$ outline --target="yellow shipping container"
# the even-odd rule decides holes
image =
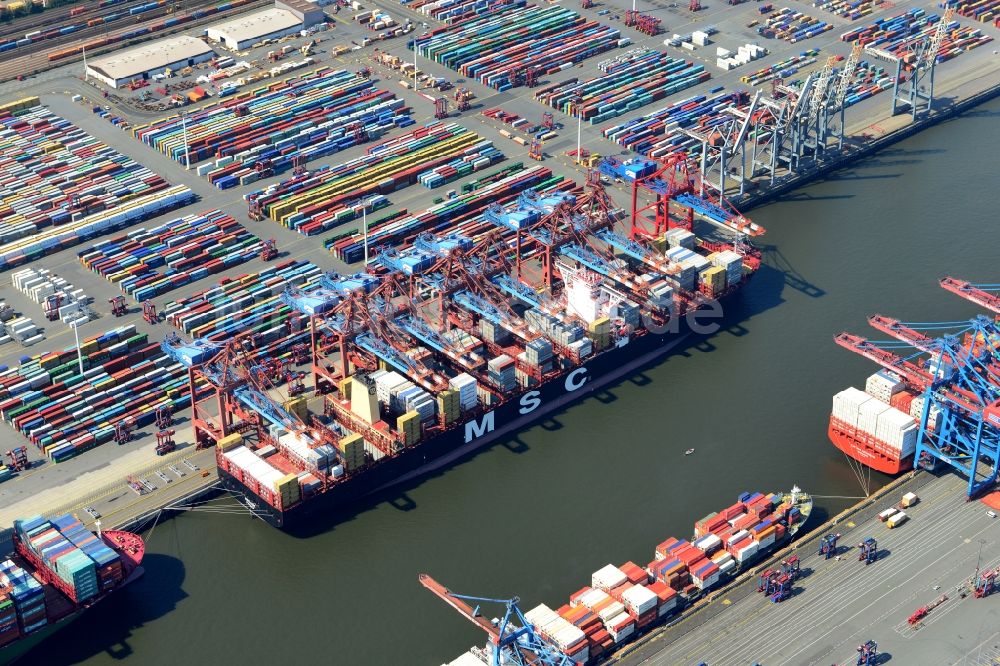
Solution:
[[[243,444],[243,436],[239,433],[234,433],[218,440],[218,446],[221,451],[225,452],[235,448]]]
[[[346,399],[350,399],[351,396],[352,376],[348,376],[350,377],[343,378],[339,381],[338,386],[341,398]]]
[[[293,414],[303,421],[307,421],[308,417],[307,400],[304,396],[300,396],[285,401],[282,406],[289,412]]]

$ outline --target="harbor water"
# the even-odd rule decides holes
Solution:
[[[882,340],[865,322],[876,311],[906,321],[957,320],[982,312],[936,285],[943,275],[996,283],[1000,264],[994,232],[995,156],[1000,153],[999,100],[933,128],[751,214],[766,229],[764,267],[742,296],[727,306],[722,330],[707,339],[691,341],[675,354],[451,468],[409,486],[315,537],[298,540],[238,513],[188,513],[157,525],[148,541],[145,578],[95,608],[26,658],[30,664],[227,664],[439,665],[482,640],[483,635],[419,585],[416,574],[425,571],[459,593],[498,598],[519,596],[526,609],[542,602],[557,608],[604,563],[649,562],[655,545],[669,536],[688,537],[695,519],[733,502],[743,490],[775,491],[796,484],[820,497],[813,525],[886,480],[876,475],[858,477],[825,436],[832,395],[851,384],[862,388],[874,365],[834,344],[833,335],[844,330]],[[500,615],[503,607],[483,605],[484,616]]]

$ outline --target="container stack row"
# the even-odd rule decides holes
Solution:
[[[993,21],[995,25],[1000,24],[1000,0],[976,0],[969,2],[953,3],[958,15],[974,19],[981,22],[986,22]],[[944,4],[939,6],[944,8]]]
[[[504,159],[504,155],[490,143],[475,152],[467,153],[446,163],[417,175],[417,180],[420,184],[429,189],[440,187],[453,181],[467,176],[474,172],[489,166]]]
[[[711,95],[699,95],[678,101],[651,113],[604,129],[603,134],[606,138],[630,150],[655,158],[679,151],[685,151],[691,154],[700,154],[700,141],[683,133],[681,129],[703,129],[725,121],[725,109],[735,105],[744,105],[748,101],[745,93],[734,93],[721,92]]]
[[[55,585],[76,603],[84,603],[112,589],[124,580],[124,569],[120,556],[93,533],[83,527],[82,522],[70,515],[62,515],[49,520],[39,516],[22,520],[15,520],[14,526],[19,538],[48,570],[56,574]]]
[[[904,59],[913,58],[907,47],[914,42],[928,38],[936,31],[942,16],[935,14],[928,14],[923,8],[914,8],[906,12],[879,20],[869,25],[856,28],[841,34],[841,41],[858,42],[867,47],[880,49]],[[942,62],[990,42],[994,39],[980,29],[962,25],[957,21],[953,21],[948,25],[946,34],[937,55],[937,61]]]
[[[652,103],[708,80],[710,75],[702,65],[671,57],[664,53],[650,50],[638,50],[600,64],[602,76],[582,81],[576,78],[543,87],[536,91],[535,99],[571,116],[581,115],[592,124],[602,122]]]
[[[133,324],[81,340],[79,355],[74,345],[59,351],[32,356],[17,367],[0,371],[0,417],[19,431],[55,462],[61,462],[113,438],[115,422],[131,418],[138,428],[153,422],[158,407],[166,407],[172,412],[189,405],[184,369],[163,354],[158,343],[149,343],[146,334],[137,334]]]
[[[93,138],[68,121],[57,116],[43,106],[35,106],[18,113],[0,117],[0,243],[6,243],[36,234],[43,229],[65,225],[97,212],[115,209],[127,201],[167,189],[169,185],[163,178]]]
[[[757,87],[766,82],[775,79],[788,79],[796,74],[803,68],[816,63],[819,49],[811,49],[740,77],[741,82],[749,86]]]
[[[767,16],[763,25],[759,30],[760,34],[769,38],[779,38],[793,44],[818,35],[832,29],[833,25],[799,11],[786,7],[776,10]]]
[[[512,7],[522,7],[526,4],[526,0],[401,0],[401,3],[423,14],[450,25],[474,16],[484,16],[504,11]]]
[[[542,7],[532,6],[515,8],[489,16],[473,18],[435,31],[415,39],[413,44],[419,54],[498,90],[503,91],[524,83],[522,79],[529,68],[541,74],[550,75],[570,68],[573,64],[621,45],[621,31],[586,19],[572,11],[556,5]]]
[[[869,15],[880,10],[889,5],[882,0],[814,0],[814,5],[819,8],[836,15],[849,20],[857,20]]]
[[[11,278],[13,286],[23,293],[30,300],[40,305],[49,305],[56,308],[57,318],[65,323],[78,322],[82,324],[90,319],[81,312],[81,307],[90,303],[92,299],[84,293],[82,289],[74,287],[72,283],[47,269],[41,268],[25,268],[12,274]]]
[[[86,267],[115,284],[125,293],[142,302],[168,291],[243,263],[259,256],[262,246],[260,240],[229,215],[217,210],[211,210],[203,213],[188,215],[149,229],[138,229],[121,236],[100,242],[78,255]]]
[[[217,285],[180,300],[167,303],[163,310],[167,321],[194,338],[204,338],[224,342],[237,333],[248,332],[254,336],[254,358],[283,361],[292,355],[292,346],[309,340],[308,320],[303,316],[294,312],[280,301],[279,296],[288,286],[309,287],[322,272],[317,266],[305,261],[291,261],[270,267],[263,271],[221,280]],[[271,378],[278,384],[277,378]]]
[[[48,54],[48,61],[55,61],[81,54],[85,50],[94,51],[99,48],[107,45],[120,43],[134,38],[167,30],[175,30],[177,26],[205,17],[232,10],[252,3],[255,0],[229,0],[223,3],[190,11],[172,13],[169,18],[115,34],[108,35],[82,43],[78,41],[63,49]],[[129,17],[133,22],[142,18]]]
[[[366,79],[355,73],[324,68],[302,76],[260,87],[234,98],[204,107],[182,118],[177,116],[133,128],[133,135],[176,161],[193,164],[215,158],[216,162],[199,166],[197,172],[222,189],[255,181],[258,172],[273,173],[289,169],[295,157],[312,159],[354,146],[364,140],[380,136],[392,128],[412,123],[408,117],[409,109],[393,94],[376,88]],[[189,144],[183,143],[186,129]]]
[[[332,167],[326,166],[245,195],[244,198],[260,209],[261,214],[287,227],[308,235],[316,234],[354,218],[361,211],[351,206],[361,200],[414,184],[420,174],[457,159],[483,152],[492,146],[491,142],[455,123],[434,122],[369,148],[367,154]]]
[[[369,247],[384,246],[399,247],[404,246],[421,232],[443,233],[453,231],[474,239],[495,228],[481,219],[483,211],[492,204],[506,205],[527,188],[534,188],[544,191],[556,186],[564,180],[560,177],[554,176],[548,168],[538,165],[483,184],[471,192],[461,194],[413,215],[393,216],[389,219],[370,224],[368,232]],[[331,239],[328,247],[338,258],[347,263],[354,263],[364,258],[364,237],[362,233],[352,231]]]

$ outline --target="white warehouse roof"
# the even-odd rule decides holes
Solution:
[[[211,47],[200,39],[189,36],[179,36],[146,44],[130,49],[120,51],[104,57],[88,59],[88,68],[115,80],[126,80],[140,76],[146,72],[210,53],[214,53]]]
[[[255,40],[274,33],[302,25],[302,20],[289,11],[284,9],[271,8],[257,13],[239,17],[233,20],[208,27],[209,36],[213,37],[217,33],[220,37],[237,43],[243,43],[250,40]]]

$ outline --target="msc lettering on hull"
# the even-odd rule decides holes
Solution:
[[[479,420],[470,421],[465,424],[464,437],[464,442],[468,443],[490,432],[495,430],[495,411],[486,412]],[[526,415],[536,410],[542,404],[541,393],[536,390],[525,392],[519,399],[519,411],[520,415]],[[573,392],[584,386],[588,378],[586,377],[587,369],[582,367],[574,370],[565,377],[564,386],[566,392]]]

